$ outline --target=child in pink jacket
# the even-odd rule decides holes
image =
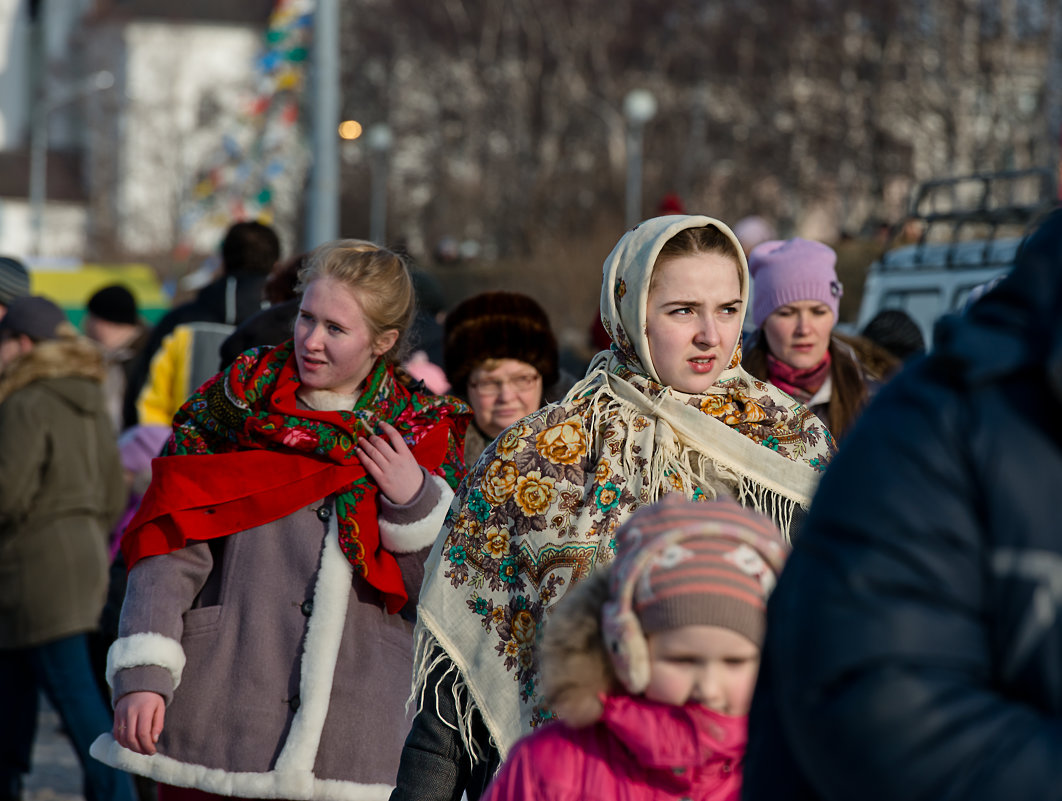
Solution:
[[[688,799],[735,801],[739,798],[749,710],[765,627],[765,603],[788,552],[771,521],[730,501],[690,502],[676,495],[634,514],[616,533],[618,555],[610,569],[601,569],[573,591],[548,618],[540,651],[548,702],[559,719],[517,742],[483,801],[530,801]]]

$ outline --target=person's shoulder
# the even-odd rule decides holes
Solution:
[[[570,768],[585,761],[587,757],[600,751],[602,738],[605,733],[604,727],[596,723],[585,727],[573,727],[557,719],[544,724],[516,743],[509,758],[530,759],[539,764],[563,765]]]
[[[543,430],[565,422],[578,425],[584,429],[588,427],[592,410],[590,397],[584,397],[573,400],[562,400],[547,404],[534,412],[523,420],[536,430]]]
[[[179,326],[195,322],[208,321],[212,319],[209,311],[202,306],[196,298],[177,305],[172,308],[162,316],[151,330],[143,352],[153,354],[161,342]]]

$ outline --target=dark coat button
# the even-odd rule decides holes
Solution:
[[[318,508],[316,512],[317,516],[321,521],[328,521],[331,515],[331,510],[328,506],[323,506]]]
[[[297,712],[301,704],[301,701],[299,695],[294,695],[288,702],[292,712]]]
[[[301,604],[300,609],[302,613],[307,617],[311,616],[313,609],[313,602],[310,600],[306,600]]]

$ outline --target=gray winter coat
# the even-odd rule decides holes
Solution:
[[[167,783],[241,797],[351,801],[389,797],[409,722],[405,709],[412,673],[412,623],[401,615],[386,614],[377,591],[354,572],[340,548],[332,497],[271,523],[216,540],[194,544],[167,555],[144,558],[131,570],[118,639],[107,660],[116,699],[132,691],[157,691],[168,703],[157,755],[146,756],[121,748],[108,733],[93,744],[92,755],[111,765]],[[425,474],[424,490],[407,507],[394,507],[381,500],[381,540],[398,558],[410,600],[407,609],[416,609],[426,551],[438,532],[453,493],[442,479]]]

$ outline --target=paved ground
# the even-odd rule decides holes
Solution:
[[[24,801],[84,801],[81,788],[81,768],[75,753],[68,740],[62,733],[58,716],[43,697],[33,755],[33,770],[26,779]]]

